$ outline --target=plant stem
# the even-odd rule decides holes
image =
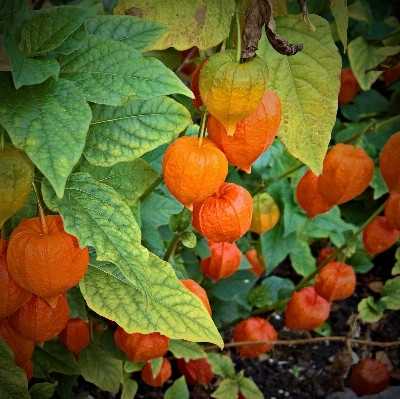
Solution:
[[[198,137],[198,141],[197,145],[201,148],[204,135],[206,128],[207,119],[208,115],[208,111],[206,110],[202,113],[201,117],[200,126]]]
[[[32,184],[35,194],[37,202],[40,217],[42,229],[43,234],[46,235],[48,234],[48,228],[46,222],[44,213],[42,205],[40,199],[38,191],[34,182],[32,182]]]
[[[241,59],[241,46],[242,48],[241,41],[241,35],[240,26],[239,15],[238,11],[236,12],[235,13],[236,21],[237,35],[237,39],[236,58],[236,62],[239,63],[240,63]]]
[[[0,150],[4,150],[5,148],[5,130],[2,126],[0,136]]]
[[[196,50],[195,46],[187,55],[180,65],[179,66],[175,71],[174,70],[175,74],[177,74],[181,71],[186,64],[188,64],[191,59],[191,58],[194,54]]]
[[[164,180],[162,175],[160,175],[152,182],[146,190],[139,198],[140,201],[143,201],[148,195],[152,193],[157,186]]]
[[[164,256],[164,261],[168,262],[173,253],[176,246],[180,239],[180,234],[176,233],[175,234],[170,243]]]

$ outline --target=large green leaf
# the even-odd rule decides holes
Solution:
[[[290,153],[303,162],[316,174],[320,174],[333,127],[336,119],[337,101],[340,83],[339,78],[341,67],[341,58],[332,38],[329,23],[324,19],[314,15],[310,15],[310,20],[317,29],[313,32],[304,23],[301,16],[286,15],[276,17],[277,33],[293,43],[304,43],[304,49],[292,57],[284,56],[276,52],[269,43],[265,36],[260,40],[258,54],[267,62],[269,69],[269,78],[268,87],[278,94],[282,103],[283,117],[278,135]]]
[[[213,373],[220,376],[224,378],[233,378],[235,374],[235,369],[232,360],[229,356],[213,352],[209,352],[207,356],[207,361],[211,366]]]
[[[81,26],[87,15],[87,11],[79,7],[67,6],[59,6],[44,11],[33,16],[31,20],[24,26],[21,33],[24,52],[27,56],[32,56],[44,52],[52,50],[59,46],[68,36]]]
[[[163,49],[174,47],[179,50],[183,50],[196,46],[203,50],[210,48],[220,43],[228,36],[230,24],[231,15],[235,8],[235,0],[176,0],[172,2],[168,0],[120,0],[114,10],[114,14],[126,14],[161,23],[167,25],[169,30],[147,50]]]
[[[190,115],[186,108],[170,98],[162,96],[146,100],[136,99],[122,106],[116,107],[104,105],[96,105],[92,108],[93,118],[90,127],[84,154],[91,163],[102,166],[111,166],[120,162],[131,161],[167,142],[172,141],[190,122]]]
[[[347,46],[347,32],[349,15],[347,4],[347,0],[330,0],[330,8],[333,15],[335,19],[337,30],[337,32],[342,43],[344,48],[344,52],[346,52]]]
[[[124,43],[88,34],[83,44],[78,50],[66,55],[61,55],[59,59],[61,68],[60,76],[70,80],[82,89],[88,101],[115,106],[122,105],[131,100],[137,98],[146,99],[174,93],[180,93],[193,98],[192,92],[178,79],[176,75],[159,61],[153,58],[145,58],[136,50]]]
[[[4,341],[0,335],[0,398],[5,399],[30,399],[30,396],[28,392],[28,383],[25,372],[14,364],[14,354]]]
[[[89,307],[101,315],[115,321],[126,331],[130,333],[134,332],[149,333],[156,331],[173,339],[184,339],[195,342],[211,342],[223,347],[223,341],[206,309],[198,297],[187,290],[177,278],[171,266],[150,252],[149,264],[151,271],[151,277],[150,284],[152,288],[150,300],[145,305],[138,290],[127,282],[116,266],[109,263],[102,264],[91,260],[88,271],[80,283],[80,287]]]
[[[4,51],[10,58],[11,62],[13,79],[16,89],[18,89],[24,85],[32,85],[41,83],[51,76],[54,76],[57,80],[59,72],[59,64],[55,59],[40,57],[34,59],[25,57],[18,47],[18,46],[12,34],[10,29],[6,29],[3,35],[2,43]]]
[[[101,347],[92,342],[90,342],[88,346],[79,353],[79,358],[78,363],[83,377],[88,381],[93,383],[103,390],[115,393],[119,392],[119,387],[123,377],[123,361],[114,358],[106,351]]]
[[[82,94],[73,84],[63,79],[47,81],[34,87],[25,86],[15,91],[7,73],[0,73],[0,122],[6,129],[14,145],[25,151],[31,159],[50,182],[59,198],[63,196],[66,181],[71,172],[73,167],[78,161],[82,153],[91,116],[91,111]]]
[[[363,90],[369,90],[371,86],[378,78],[382,73],[382,71],[371,71],[366,74],[366,70],[376,67],[379,63],[385,59],[385,55],[374,54],[374,52],[378,47],[371,44],[363,37],[358,37],[349,43],[348,50],[348,56],[350,61],[350,65],[357,80]]]
[[[222,399],[226,399],[237,398],[238,396],[238,389],[237,382],[228,378],[221,382],[216,391],[210,396],[211,398]]]
[[[89,321],[87,314],[86,305],[85,301],[81,293],[78,285],[67,291],[67,295],[68,303],[70,311],[70,319],[76,318],[80,318],[88,323]]]
[[[136,17],[124,15],[99,15],[95,17],[88,19],[85,24],[88,33],[122,42],[127,44],[139,51],[142,52],[146,51],[149,47],[152,44],[164,34],[169,29],[166,25]]]
[[[19,35],[19,31],[30,18],[30,14],[29,10],[27,6],[26,0],[12,0],[14,1],[6,0],[0,0],[0,22],[5,22],[7,26],[11,26],[13,32]]]
[[[58,383],[56,381],[55,383],[41,382],[42,383],[37,383],[32,386],[29,391],[31,398],[32,399],[50,399],[53,395],[56,387]]]
[[[128,373],[124,373],[123,384],[122,392],[121,395],[121,399],[133,399],[135,396],[138,389],[138,383],[134,380],[130,378],[132,374]]]
[[[179,359],[182,358],[187,362],[191,360],[199,359],[205,357],[206,355],[202,348],[197,344],[193,342],[189,342],[181,340],[170,340],[168,348],[175,357]]]
[[[308,244],[304,241],[292,235],[290,240],[285,240],[285,245],[289,246],[289,254],[293,269],[300,275],[304,277],[309,275],[315,270],[316,264],[315,258],[312,255],[311,250]]]
[[[123,202],[112,187],[96,182],[88,173],[77,173],[71,175],[67,183],[65,196],[61,200],[57,198],[46,180],[42,184],[43,199],[48,207],[54,211],[60,212],[64,221],[64,227],[67,232],[77,237],[82,248],[87,245],[96,247],[97,259],[115,263],[120,269],[129,282],[142,292],[148,294],[149,287],[150,270],[147,265],[148,255],[147,250],[140,244],[141,236],[140,229],[132,213],[127,204]]]
[[[264,399],[264,395],[263,394],[254,382],[249,378],[244,377],[238,380],[239,391],[243,394],[244,398],[259,399]]]
[[[122,162],[110,167],[105,167],[95,166],[86,161],[83,162],[79,167],[78,172],[89,172],[95,180],[108,185],[112,187],[129,206],[133,206],[137,200],[145,191],[153,180],[159,176],[158,172],[149,164],[141,158],[131,162]]]
[[[34,366],[34,376],[47,378],[46,377],[49,373],[53,371],[69,375],[80,375],[80,370],[76,361],[73,355],[65,346],[61,341],[54,339],[55,340],[46,341],[42,347],[36,345],[32,359]]]
[[[392,279],[387,280],[381,292],[381,300],[385,305],[386,308],[392,310],[400,310],[400,276]]]
[[[165,393],[164,398],[165,399],[189,399],[189,392],[186,381],[184,376],[181,376],[181,377],[174,381],[174,382],[171,387],[168,388]]]

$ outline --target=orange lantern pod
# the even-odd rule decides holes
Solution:
[[[203,102],[200,95],[199,86],[199,78],[201,70],[203,66],[208,59],[203,59],[205,60],[201,61],[194,72],[191,84],[191,89],[195,96],[195,98],[191,100],[194,106],[195,106],[198,111],[200,111],[200,107],[203,106]]]
[[[321,264],[329,257],[335,252],[335,248],[331,247],[324,247],[326,248],[322,248],[319,252],[317,260],[317,265],[319,265]],[[330,260],[333,262],[337,260],[337,255]]]
[[[374,172],[374,164],[372,160],[361,147],[355,147],[351,145],[338,143],[329,151],[324,160],[322,173],[318,178],[318,189],[325,201],[332,206],[344,203],[353,199],[362,193],[369,185],[372,179]]]
[[[278,131],[281,120],[282,108],[280,100],[276,93],[271,90],[266,90],[259,106],[251,115],[237,124],[233,136],[229,136],[225,128],[214,116],[210,115],[208,119],[207,130],[209,137],[225,154],[229,162],[238,167],[247,173],[251,173],[251,166],[259,157],[263,153],[270,147]]]
[[[134,333],[130,334],[126,332],[122,327],[118,326],[114,334],[114,339],[117,346],[127,355],[131,362],[143,362],[163,356],[167,353],[168,350],[169,338],[157,332],[155,332],[148,334]]]
[[[198,202],[193,205],[193,216],[192,225],[196,230],[210,241],[217,242],[234,242],[246,233],[250,227],[253,209],[253,202],[250,193],[242,187],[232,183],[223,183],[214,194],[202,201]]]
[[[390,194],[400,190],[400,131],[391,136],[384,146],[380,155],[379,165],[381,174],[383,179],[388,187]]]
[[[220,279],[229,277],[235,273],[240,267],[242,259],[242,255],[239,249],[235,243],[222,242],[218,243],[209,242],[207,244],[209,247],[211,252],[211,256],[201,260],[200,265],[203,273],[207,276],[211,277],[214,282]]]
[[[258,234],[262,234],[272,229],[277,223],[280,217],[280,212],[278,207],[273,198],[266,192],[256,194],[253,198],[253,211],[251,224],[249,230]]]
[[[275,341],[278,337],[277,333],[273,326],[265,319],[258,317],[252,317],[240,322],[235,328],[233,332],[233,342],[250,341]],[[249,358],[255,358],[273,348],[273,344],[262,344],[258,345],[248,345],[236,346],[237,350],[240,354],[242,359]]]
[[[171,377],[172,373],[171,365],[169,361],[165,358],[164,358],[159,372],[155,378],[153,375],[151,363],[147,363],[143,368],[141,374],[142,380],[147,384],[154,387],[160,387]]]
[[[299,205],[307,214],[310,219],[314,219],[317,215],[325,213],[332,209],[333,205],[329,204],[324,198],[319,191],[318,186],[318,176],[314,174],[311,170],[307,170],[301,178],[298,183],[296,189],[296,198]]]
[[[209,302],[207,294],[203,287],[202,287],[193,280],[189,279],[185,279],[187,280],[180,280],[183,285],[200,299],[210,315],[211,316],[212,315],[212,311]]]
[[[345,68],[347,69],[342,69],[340,78],[341,84],[339,93],[338,98],[338,103],[339,107],[348,103],[351,102],[356,95],[360,90],[360,86],[351,68]]]
[[[389,226],[395,229],[400,230],[400,191],[389,196],[385,206],[384,214],[386,218],[387,222]]]
[[[87,347],[89,343],[90,339],[90,335],[89,324],[83,320],[79,318],[75,318],[73,319],[69,319],[67,324],[65,328],[59,333],[59,338],[64,344],[74,355],[77,358],[79,352]]]
[[[22,367],[21,368],[25,371],[27,378],[28,382],[32,379],[33,373],[33,364],[31,360],[27,360],[29,361]]]
[[[265,269],[265,265],[264,262],[261,262],[258,256],[256,249],[251,249],[245,253],[245,256],[247,260],[251,266],[248,270],[255,274],[257,276],[261,276]]]
[[[54,307],[59,295],[79,283],[88,268],[89,258],[88,247],[81,249],[76,238],[64,231],[63,222],[60,215],[44,216],[44,222],[41,218],[23,219],[17,228],[12,232],[7,252],[7,260],[9,272],[14,281],[28,291],[44,299]],[[48,231],[44,231],[43,224],[44,223]]]
[[[183,359],[177,359],[177,366],[179,370],[184,376],[187,383],[191,385],[194,385],[198,383],[204,385],[208,384],[213,380],[214,374],[210,365],[205,358],[200,358],[202,359],[190,360],[187,362]]]
[[[166,186],[172,195],[187,208],[191,209],[194,202],[200,201],[205,199],[217,191],[226,178],[228,171],[228,163],[226,157],[220,149],[210,140],[203,138],[201,147],[198,147],[198,139],[195,137],[189,137],[183,136],[174,141],[166,150],[162,163],[162,171]]]
[[[296,329],[308,331],[313,330],[321,326],[329,316],[330,310],[330,303],[322,297],[318,295],[314,287],[306,287],[297,292],[293,293],[287,304],[285,313],[286,327]]]
[[[315,292],[329,302],[348,298],[354,293],[356,285],[356,276],[353,268],[350,266],[343,263],[330,261],[319,272],[314,283]]]

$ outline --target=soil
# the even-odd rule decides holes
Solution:
[[[266,399],[280,398],[299,399],[313,399],[326,398],[331,392],[339,391],[348,386],[348,371],[351,365],[341,354],[346,353],[346,346],[343,342],[324,341],[316,343],[291,346],[275,346],[273,350],[255,359],[241,359],[234,348],[224,353],[231,355],[237,372],[244,370],[245,376],[251,378],[263,393]],[[358,276],[356,293],[346,300],[333,303],[329,321],[332,328],[332,336],[344,336],[349,333],[350,327],[348,322],[356,319],[353,315],[357,313],[357,306],[362,298],[374,294],[373,290],[377,291],[382,284],[380,282],[392,277],[389,269],[381,266],[387,264],[394,265],[394,251],[389,251],[374,259],[375,267],[369,273]],[[394,341],[400,339],[400,311],[390,311],[378,323],[363,325],[356,321],[352,323],[353,337],[374,341]],[[394,369],[391,374],[391,385],[400,385],[400,348],[395,346],[384,349],[369,346],[353,345],[352,349],[356,360],[371,355],[390,364]],[[139,388],[135,398],[142,399],[162,399],[165,391],[180,374],[173,363],[173,375],[162,389],[149,387],[138,378]],[[120,399],[120,394],[115,395],[103,392],[93,385],[85,382],[81,376],[74,388],[74,395],[90,394],[94,399]],[[279,339],[290,339],[309,338],[318,335],[313,332],[303,332],[284,329],[284,321],[281,316],[275,315],[269,320],[279,333]],[[190,387],[190,399],[207,399],[215,391],[221,381],[220,377],[214,377],[212,383],[207,386]],[[292,278],[290,268],[283,264],[274,272],[283,277]],[[231,342],[232,329],[225,332],[225,342]]]

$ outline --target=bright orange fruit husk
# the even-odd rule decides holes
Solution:
[[[7,263],[6,258],[6,253],[8,242],[4,240],[4,237],[0,237],[0,319],[6,317],[18,309],[25,301],[28,297],[29,293],[17,284],[11,277],[8,271]]]
[[[363,231],[362,240],[364,247],[371,256],[377,253],[383,252],[395,244],[400,236],[400,231],[391,227],[388,223],[385,216],[377,216]]]
[[[200,262],[201,269],[204,275],[211,277],[214,282],[220,279],[232,276],[240,268],[242,257],[241,252],[235,243],[222,242],[216,243],[209,241],[207,244],[211,250],[211,255]]]
[[[59,333],[59,338],[70,351],[77,357],[80,351],[86,348],[90,341],[90,335],[89,324],[83,320],[79,318],[69,319],[69,320],[65,328]]]
[[[385,206],[384,214],[387,220],[388,225],[393,228],[399,230],[400,230],[400,191],[389,196]]]
[[[388,368],[386,364],[377,360],[368,358],[361,361],[355,365],[351,373],[349,381],[349,387],[360,397],[362,396],[376,394],[384,390],[389,386],[390,380],[390,376]]]
[[[25,372],[27,377],[28,382],[32,379],[33,373],[33,364],[31,360],[27,360],[29,361],[22,367],[20,368],[24,369]]]
[[[114,339],[116,344],[128,357],[132,362],[147,361],[159,357],[164,356],[168,350],[169,338],[157,332],[155,332],[148,334],[134,333],[130,334],[126,332],[122,327],[118,326],[114,334]]]
[[[247,173],[251,173],[251,167],[258,157],[268,149],[272,143],[278,131],[281,119],[282,112],[282,108],[280,100],[276,93],[271,90],[266,90],[262,100],[257,109],[248,117],[236,125],[235,131],[233,136],[228,136],[226,129],[214,116],[210,115],[208,119],[207,131],[210,138],[225,154],[229,162],[243,170]]]
[[[33,294],[26,300],[22,307],[8,317],[9,324],[21,335],[28,339],[39,343],[40,344],[58,335],[67,324],[69,317],[69,309],[65,293],[59,295],[56,299],[55,307],[52,308],[45,300]]]
[[[356,276],[352,267],[343,263],[331,261],[327,263],[319,272],[314,283],[314,288],[317,294],[325,299],[329,302],[348,298],[354,293],[356,285]]]
[[[199,84],[200,94],[203,102],[210,114],[217,118],[224,127],[229,135],[233,135],[237,124],[252,114],[260,104],[267,86],[268,78],[268,68],[265,62],[258,57],[255,57],[243,63],[236,62],[236,50],[227,50],[215,54],[204,64],[200,73]]]
[[[270,341],[277,340],[278,334],[272,325],[265,319],[258,317],[252,317],[240,322],[235,328],[233,332],[233,342],[250,341]],[[249,358],[255,358],[273,348],[273,344],[262,344],[258,345],[249,345],[237,346],[236,349],[240,354],[242,359]]]
[[[195,137],[189,137],[183,136],[174,141],[168,148],[165,153],[162,163],[162,171],[166,186],[172,195],[187,208],[192,209],[193,203],[203,200],[213,194],[219,188],[226,178],[228,171],[228,163],[226,157],[220,149],[210,140],[203,138],[202,146],[198,148],[198,139]]]
[[[234,242],[246,233],[250,227],[253,209],[253,202],[250,193],[242,187],[232,183],[224,183],[213,195],[202,201],[194,204],[192,225],[196,230],[210,241],[217,242]]]
[[[10,275],[24,289],[41,297],[54,306],[59,295],[79,283],[88,268],[89,258],[88,247],[80,249],[77,238],[65,232],[61,216],[57,215],[44,216],[48,230],[47,235],[42,232],[41,218],[23,219],[17,228],[12,232],[7,253],[7,262]]]
[[[400,66],[397,67],[389,70],[384,71],[382,74],[382,76],[385,82],[385,85],[388,86],[400,78]]]
[[[317,265],[319,265],[323,263],[334,251],[335,253],[335,248],[331,247],[326,247],[324,248],[323,248],[319,251],[317,261]],[[336,256],[330,260],[333,262],[337,260],[337,256]]]
[[[0,335],[8,346],[14,353],[14,361],[17,366],[23,368],[30,359],[33,353],[35,345],[35,342],[24,337],[19,334],[13,329],[9,323],[7,318],[3,318],[5,319],[0,319]]]
[[[314,287],[306,287],[293,294],[287,303],[285,314],[286,327],[296,329],[307,331],[313,330],[321,326],[329,316],[330,310],[330,305],[328,301],[316,293]]]
[[[314,219],[317,215],[325,213],[332,209],[333,205],[328,204],[328,203],[321,194],[318,189],[318,176],[314,174],[311,170],[307,170],[298,183],[296,189],[296,198],[299,205],[307,214],[310,219]]]
[[[390,137],[383,148],[380,157],[379,164],[380,170],[382,177],[386,184],[388,188],[390,193],[400,191],[400,132],[397,132]]]
[[[142,380],[147,384],[154,387],[160,387],[170,378],[172,374],[172,370],[170,362],[164,357],[163,360],[160,371],[154,379],[152,371],[151,363],[147,363],[143,368],[141,374]]]
[[[351,68],[346,68],[341,71],[341,78],[340,76],[341,84],[340,89],[338,97],[338,103],[339,107],[348,103],[353,100],[353,99],[360,90],[360,86],[354,75],[354,74]]]
[[[255,274],[257,276],[261,276],[265,269],[265,265],[259,258],[256,249],[251,249],[245,253],[245,256],[247,260],[251,266],[248,270]]]
[[[178,359],[176,363],[179,370],[184,376],[187,383],[193,385],[198,383],[203,385],[208,384],[213,380],[214,374],[212,370],[210,365],[205,358],[200,358],[202,359],[190,360],[187,362],[183,359]]]
[[[329,205],[336,205],[344,203],[353,199],[362,193],[369,185],[372,179],[374,172],[374,164],[372,160],[361,147],[355,147],[351,145],[338,143],[329,151],[324,160],[322,173],[318,178],[318,189],[322,196]]]
[[[203,102],[200,95],[199,86],[199,79],[201,70],[203,66],[208,59],[202,60],[194,72],[191,84],[191,89],[195,96],[195,98],[191,100],[194,106],[195,106],[198,111],[200,111],[200,107],[203,106]]]
[[[262,192],[264,193],[257,193],[253,198],[253,211],[251,224],[249,230],[258,234],[262,234],[272,229],[277,223],[280,217],[280,211],[277,205],[272,197],[268,193]]]
[[[212,311],[210,305],[207,294],[203,287],[202,287],[193,280],[189,279],[185,280],[180,280],[183,285],[189,290],[197,296],[199,297],[203,304],[206,308],[211,317]]]

